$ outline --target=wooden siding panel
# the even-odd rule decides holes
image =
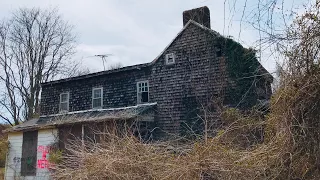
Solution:
[[[5,179],[8,180],[14,180],[15,178],[20,176],[21,163],[22,147],[23,133],[21,132],[17,132],[15,133],[9,133],[8,136],[8,141],[10,144],[10,148],[7,156],[6,165]]]

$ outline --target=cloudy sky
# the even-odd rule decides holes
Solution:
[[[101,71],[103,68],[101,59],[92,56],[98,54],[114,54],[107,59],[109,64],[120,62],[124,65],[133,65],[152,61],[158,55],[183,27],[182,22],[182,11],[202,6],[208,6],[211,12],[211,28],[226,36],[231,36],[236,40],[240,42],[246,47],[259,47],[257,41],[261,35],[252,25],[258,16],[257,8],[264,9],[263,3],[259,5],[257,0],[157,0],[85,0],[0,0],[0,18],[9,17],[12,12],[21,7],[58,8],[64,19],[74,26],[74,32],[78,38],[77,53],[74,58],[81,61],[93,71]],[[301,7],[302,0],[283,0],[274,5],[275,18],[281,17],[280,9],[292,9],[299,10]],[[269,57],[268,53],[264,53],[261,62],[269,71],[273,72],[275,63],[274,59]],[[268,3],[271,0],[261,0]]]

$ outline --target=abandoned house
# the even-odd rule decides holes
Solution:
[[[188,135],[188,132],[201,133],[203,129],[203,122],[201,118],[204,111],[214,112],[208,117],[209,128],[213,131],[219,124],[217,114],[220,105],[245,109],[270,99],[271,93],[271,85],[273,78],[262,66],[258,61],[255,54],[255,49],[245,48],[239,43],[212,30],[210,26],[210,13],[207,6],[183,12],[183,28],[161,53],[152,62],[131,66],[48,82],[42,84],[40,116],[8,130],[9,149],[5,175],[7,180],[22,176],[28,179],[48,179],[50,166],[47,162],[51,146],[55,145],[64,150],[67,141],[71,139],[83,141],[100,141],[102,137],[95,132],[111,131],[120,127],[125,129],[143,140],[158,140],[180,136]]]

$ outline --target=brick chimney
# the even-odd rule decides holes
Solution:
[[[187,10],[183,12],[183,25],[185,26],[188,22],[189,20],[193,20],[200,24],[201,24],[209,28],[211,28],[210,21],[210,11],[208,7],[206,6],[198,8],[195,9]]]

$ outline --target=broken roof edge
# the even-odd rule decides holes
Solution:
[[[73,120],[75,119],[69,118],[73,121],[60,121],[56,122],[56,121],[44,124],[38,124],[39,121],[41,117],[55,117],[69,115],[76,115],[81,113],[92,112],[114,111],[131,109],[135,109],[139,108],[156,106],[157,104],[155,101],[154,103],[150,103],[140,104],[133,106],[122,107],[118,108],[98,109],[93,109],[80,111],[76,111],[62,114],[57,114],[41,116],[39,118],[35,118],[13,127],[2,131],[2,132],[6,133],[11,132],[16,132],[28,130],[28,131],[32,130],[47,129],[55,128],[58,126],[73,124],[92,122],[100,122],[112,120],[130,120],[135,118],[140,117],[140,114],[133,114],[130,116],[123,116],[119,117],[115,116],[103,117],[105,118],[92,119],[86,118],[88,119],[82,119],[75,121]]]
[[[62,126],[74,124],[78,124],[92,122],[92,120],[82,120],[80,121],[73,121],[75,122],[68,121],[64,123],[60,123],[44,124],[35,124],[32,126],[28,126],[15,128],[11,128],[6,130],[1,131],[5,133],[16,132],[36,130],[51,129],[56,128],[60,126]],[[93,121],[99,123],[100,122],[114,120],[124,120],[124,121],[136,118],[137,116],[133,116],[135,117],[125,118],[122,117],[120,118],[115,117],[111,118],[100,119]]]
[[[52,117],[66,115],[70,115],[82,113],[89,112],[93,112],[106,111],[123,110],[128,109],[141,107],[148,106],[153,106],[157,105],[157,102],[153,102],[155,103],[148,103],[140,104],[133,106],[122,107],[116,108],[99,109],[91,109],[87,110],[75,111],[64,113],[53,114],[47,115],[43,115],[39,117]]]

